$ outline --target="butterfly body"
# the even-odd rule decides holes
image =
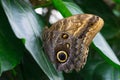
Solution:
[[[59,21],[54,24],[49,28],[44,30],[43,35],[43,41],[45,53],[47,53],[47,54],[52,62],[54,63],[57,69],[57,70],[62,71],[68,72],[74,69],[77,71],[79,71],[85,64],[87,59],[89,46],[91,42],[95,35],[99,32],[103,25],[103,20],[99,17],[94,15],[88,14],[80,14],[82,15],[77,15],[63,19]]]

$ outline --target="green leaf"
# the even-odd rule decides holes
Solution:
[[[68,17],[72,15],[72,14],[67,8],[64,4],[62,0],[52,0],[52,2],[55,8],[61,12],[61,13],[64,17]]]
[[[2,4],[7,16],[13,30],[15,34],[18,38],[26,40],[25,41],[25,46],[29,52],[30,52],[32,56],[41,68],[49,78],[51,80],[63,80],[63,78],[61,72],[57,72],[53,66],[44,53],[42,47],[42,41],[41,43],[42,33],[43,27],[45,26],[42,20],[40,19],[38,19],[38,17],[30,6],[31,5],[29,5],[23,1],[19,0],[1,0],[2,2]]]
[[[80,7],[75,4],[76,3],[68,2],[63,2],[66,7],[72,14],[72,15],[79,14],[83,14],[83,12],[80,8]],[[67,12],[67,11],[66,10],[66,12]]]
[[[55,8],[59,10],[64,17],[68,17],[76,14],[80,14],[84,12],[79,8],[80,7],[75,4],[71,2],[65,2],[61,0],[52,0],[53,4],[55,7]]]
[[[39,67],[37,63],[35,61],[30,54],[25,54],[23,58],[23,60],[21,64],[22,68],[21,70],[23,77],[24,75],[24,80],[50,80],[48,78],[44,73]],[[21,79],[16,79],[19,80]],[[26,59],[26,57],[27,57],[27,58]]]
[[[116,66],[120,67],[120,63],[115,54],[106,41],[100,33],[99,32],[93,40],[94,45],[96,48],[94,49],[96,49],[100,52],[101,56],[102,54],[104,58],[108,61],[110,62],[108,63],[113,63],[114,66]]]
[[[105,61],[98,58],[99,57],[95,58],[94,53],[93,54],[89,54],[87,62],[85,66],[79,73],[80,76],[84,78],[84,80],[93,80],[93,75],[95,72],[96,67],[100,65],[98,64],[102,64],[104,61],[105,63]],[[90,52],[92,52],[91,50]],[[94,50],[93,52],[95,52]],[[97,56],[99,56],[98,54]],[[97,73],[96,72],[96,74],[97,74]],[[99,76],[99,78],[100,78],[100,77]]]
[[[93,76],[93,80],[119,80],[120,78],[120,70],[112,67],[112,66],[109,65],[104,62],[105,63],[100,64],[95,68]]]
[[[23,46],[21,41],[17,39],[13,32],[12,33],[12,29],[11,29],[6,16],[3,9],[2,8],[0,4],[0,76],[2,72],[12,69],[17,65],[21,62],[20,61],[22,58],[24,51],[24,46]]]
[[[84,69],[81,70],[80,75],[80,76],[84,78],[84,80],[119,80],[120,79],[119,75],[120,77],[120,69],[118,68],[116,68],[107,63],[103,60],[97,57],[98,58],[94,58],[92,54],[91,56],[91,60],[89,55],[89,58],[86,65],[85,65]]]

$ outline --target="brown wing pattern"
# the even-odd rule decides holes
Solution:
[[[102,19],[100,17],[90,14],[79,14],[81,15],[77,15],[73,16],[60,20],[54,24],[49,28],[44,30],[43,35],[44,49],[46,53],[49,57],[50,59],[55,65],[57,69],[57,70],[62,71],[68,72],[74,69],[77,71],[79,71],[85,64],[87,59],[88,51],[89,46],[91,42],[95,35],[99,32],[102,27],[104,23]]]

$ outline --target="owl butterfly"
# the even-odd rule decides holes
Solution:
[[[74,70],[79,71],[85,64],[87,59],[89,46],[91,42],[95,35],[99,32],[102,27],[104,23],[102,19],[100,17],[90,14],[78,14],[80,15],[76,15],[60,20],[52,25],[50,28],[46,28],[43,33],[43,43],[45,52],[49,57],[51,61],[55,64],[57,70],[61,71],[70,72],[72,70]]]

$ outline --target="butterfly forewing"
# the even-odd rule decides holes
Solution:
[[[74,69],[77,71],[79,71],[85,64],[87,59],[88,51],[89,46],[91,42],[95,35],[99,32],[102,27],[104,23],[102,19],[100,17],[90,14],[79,14],[81,15],[77,15],[73,16],[60,20],[54,24],[49,28],[45,29],[43,33],[43,41],[45,53],[49,56],[50,60],[54,63],[57,69],[57,70],[62,71],[68,72]]]

